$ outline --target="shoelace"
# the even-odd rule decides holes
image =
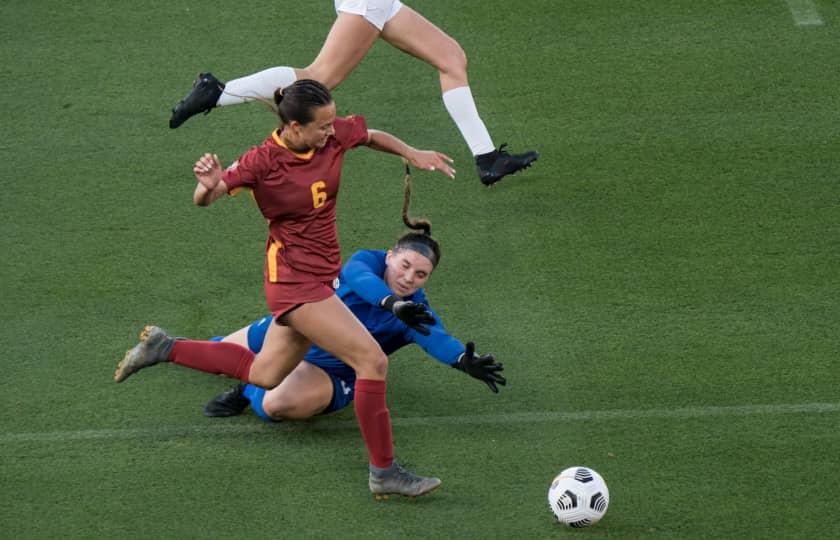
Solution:
[[[394,475],[394,476],[399,477],[412,483],[418,482],[421,478],[413,471],[408,469],[409,463],[403,464],[395,460],[396,469]]]

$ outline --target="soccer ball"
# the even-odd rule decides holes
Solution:
[[[578,528],[592,525],[598,522],[606,512],[609,502],[609,492],[606,484],[601,476],[592,469],[581,466],[575,466],[564,470],[554,478],[548,492],[548,500],[550,508],[559,522],[569,526]]]

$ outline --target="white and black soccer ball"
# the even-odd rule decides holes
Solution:
[[[609,492],[606,484],[601,476],[595,471],[589,468],[581,466],[575,466],[564,470],[554,478],[549,488],[548,495],[549,506],[558,521],[568,526],[577,528],[590,526],[598,522],[606,513],[609,503]]]

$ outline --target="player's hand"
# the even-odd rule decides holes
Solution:
[[[484,382],[492,392],[497,393],[499,392],[497,385],[506,385],[506,380],[501,373],[503,370],[503,365],[496,362],[494,356],[490,354],[478,356],[475,353],[475,346],[473,342],[467,342],[465,351],[453,366],[471,376]]]
[[[451,157],[439,152],[426,150],[419,150],[412,153],[408,158],[409,162],[415,167],[422,170],[433,171],[439,171],[452,179],[455,175],[455,169],[451,166],[454,161]]]
[[[215,154],[205,153],[202,157],[198,159],[194,166],[193,171],[198,182],[202,184],[207,189],[211,191],[222,181],[222,168],[218,156]]]
[[[411,301],[400,300],[397,296],[391,295],[384,299],[382,306],[389,310],[408,326],[424,336],[428,336],[430,333],[429,329],[423,325],[431,325],[435,323],[435,320],[424,304]]]

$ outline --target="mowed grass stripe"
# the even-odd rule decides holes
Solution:
[[[624,409],[581,411],[542,411],[480,415],[467,415],[394,418],[393,425],[407,427],[449,425],[479,425],[540,423],[587,421],[627,420],[653,418],[692,418],[722,416],[774,415],[835,413],[840,411],[840,403],[804,403],[800,404],[775,404],[728,406],[709,406],[662,409]],[[221,421],[217,424],[202,426],[178,426],[158,428],[112,429],[18,433],[5,433],[0,436],[0,444],[43,442],[65,442],[99,440],[118,440],[147,438],[164,439],[179,437],[253,434],[271,429],[275,425],[258,422],[247,424],[226,424]],[[317,420],[319,430],[325,429],[336,430],[357,429],[356,420]],[[279,424],[288,427],[304,428],[313,422]]]
[[[824,23],[818,12],[814,3],[810,0],[786,0],[795,22],[799,26],[818,26]]]

